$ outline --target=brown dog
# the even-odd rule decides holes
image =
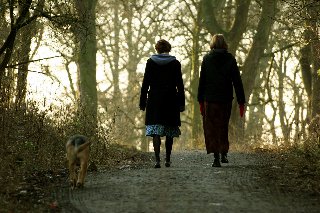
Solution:
[[[78,187],[79,188],[83,187],[84,183],[84,180],[87,172],[89,156],[89,145],[91,144],[85,136],[81,135],[73,135],[75,136],[71,136],[67,142],[66,147],[67,157],[69,169],[69,176],[70,184],[72,188]],[[76,166],[80,166],[80,169],[77,178],[76,170]]]

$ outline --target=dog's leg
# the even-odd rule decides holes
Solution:
[[[74,145],[73,145],[71,140],[68,140],[68,141],[66,145],[66,155],[68,163],[69,173],[69,182],[71,187],[74,188],[75,188],[76,184],[76,157],[74,151]]]
[[[77,186],[78,188],[82,188],[84,185],[84,180],[87,172],[88,162],[87,160],[83,161],[82,160],[80,167],[80,171],[78,177]]]
[[[70,186],[73,188],[77,187],[76,186],[76,162],[71,160],[69,160],[69,176]]]

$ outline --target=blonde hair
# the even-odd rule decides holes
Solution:
[[[221,34],[216,34],[212,36],[210,43],[210,48],[213,49],[228,49],[228,46],[223,35]]]

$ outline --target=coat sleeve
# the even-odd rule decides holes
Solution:
[[[246,103],[245,97],[244,90],[241,77],[240,74],[239,68],[238,68],[236,60],[234,59],[232,63],[232,80],[236,95],[238,104],[242,104]]]
[[[204,58],[202,63],[201,66],[200,75],[198,88],[198,92],[197,99],[199,103],[203,103],[204,101],[204,86],[205,74],[204,69],[205,71],[205,58]]]
[[[141,85],[140,101],[139,106],[141,110],[145,110],[147,102],[147,97],[150,84],[150,64],[147,62],[143,79],[142,86]]]
[[[185,107],[185,96],[184,85],[182,77],[182,75],[181,66],[180,61],[177,66],[178,66],[177,73],[177,78],[176,76],[177,82],[177,93],[178,97],[179,107],[184,109]]]

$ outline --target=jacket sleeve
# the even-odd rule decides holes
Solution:
[[[205,62],[204,64],[205,59],[204,57],[202,64],[201,65],[200,75],[198,88],[198,92],[197,99],[199,103],[203,103],[204,101],[204,84],[205,76],[204,72],[205,68]]]
[[[232,66],[232,80],[236,95],[238,104],[242,104],[246,103],[245,97],[244,90],[241,77],[240,74],[239,67],[238,69],[237,63],[235,59],[233,59]]]
[[[150,64],[147,62],[144,75],[142,84],[141,88],[140,99],[139,107],[144,110],[146,107],[147,101],[147,97],[150,84]]]
[[[180,109],[181,107],[184,108],[185,106],[185,96],[184,85],[182,77],[181,65],[179,61],[178,65],[177,74],[176,80],[177,78],[177,92],[179,105]]]

